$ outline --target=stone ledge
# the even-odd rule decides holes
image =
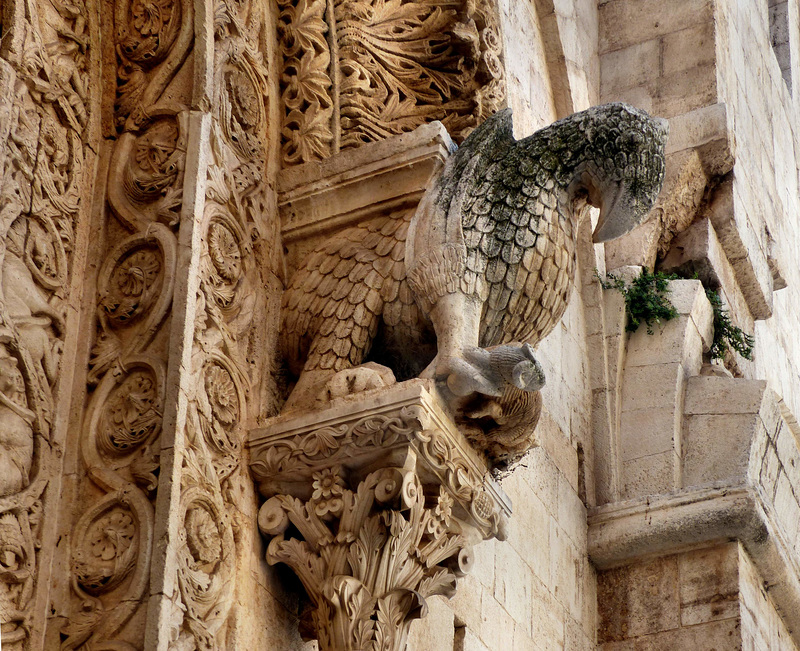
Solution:
[[[392,386],[334,400],[329,406],[309,412],[295,411],[275,417],[262,428],[251,430],[249,435],[250,467],[263,495],[290,494],[306,499],[311,496],[312,475],[322,469],[340,465],[357,477],[383,465],[397,465],[409,451],[415,456],[414,465],[422,483],[445,486],[461,509],[460,515],[471,521],[484,537],[504,536],[506,521],[511,513],[511,503],[508,497],[490,476],[488,464],[478,455],[447,413],[430,381],[415,379]]]
[[[310,250],[309,242],[333,231],[356,224],[363,219],[405,207],[414,207],[437,172],[455,147],[445,127],[438,121],[418,127],[412,132],[344,151],[321,162],[313,162],[281,170],[278,180],[278,205],[284,244],[288,247],[290,267],[300,259],[304,251]],[[302,244],[303,251],[293,251]]]
[[[749,449],[745,458],[736,463],[716,482],[604,505],[591,510],[588,519],[588,548],[590,560],[601,570],[627,564],[639,559],[676,553],[726,540],[738,539],[748,552],[796,642],[800,643],[800,573],[797,521],[800,516],[800,503],[791,488],[800,470],[800,453],[794,420],[780,400],[761,383],[713,377],[697,377],[691,381],[714,385],[729,383],[734,390],[739,385],[756,390],[763,399],[749,408],[753,417],[735,432],[721,422],[706,432],[716,437],[716,449],[727,455],[732,439],[749,438]],[[687,397],[690,409],[697,401]],[[736,392],[722,392],[732,397]]]

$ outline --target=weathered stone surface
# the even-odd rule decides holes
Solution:
[[[409,628],[408,648],[471,651],[576,649],[797,649],[800,644],[800,501],[800,394],[799,135],[795,81],[798,37],[794,4],[698,0],[279,0],[273,4],[234,0],[8,0],[0,4],[0,639],[4,651],[316,649],[308,597],[291,571],[267,564],[245,436],[279,414],[292,384],[278,343],[283,292],[309,252],[341,241],[343,230],[380,219],[370,270],[392,279],[413,245],[442,254],[452,234],[411,224],[420,201],[451,157],[453,146],[505,105],[514,110],[513,133],[519,142],[558,119],[604,102],[623,101],[670,121],[665,184],[652,218],[618,241],[592,244],[592,230],[604,228],[598,209],[573,206],[517,160],[500,170],[485,143],[476,148],[502,183],[492,189],[476,183],[473,208],[483,198],[497,227],[486,240],[486,280],[498,286],[481,298],[474,335],[510,306],[525,282],[502,265],[505,242],[523,232],[513,185],[530,178],[541,191],[530,207],[573,220],[569,255],[543,251],[538,276],[550,277],[574,256],[574,274],[556,274],[557,292],[540,291],[506,335],[518,358],[473,350],[462,356],[492,383],[527,359],[522,326],[536,329],[532,383],[548,382],[529,402],[516,395],[447,397],[462,434],[492,456],[498,421],[504,421],[506,449],[531,450],[501,484],[516,506],[506,541],[470,542],[474,565],[452,600],[432,596],[428,615]],[[627,334],[621,295],[602,290],[593,275],[622,267],[675,270],[718,288],[733,323],[757,337],[754,358],[710,363],[711,310],[696,279],[674,283],[672,298],[681,315],[654,334]],[[357,390],[403,391],[386,362],[399,352],[423,367],[434,357],[436,334],[462,341],[448,319],[427,322],[425,296],[390,283],[380,301],[403,306],[367,332],[372,362],[336,375],[310,398],[318,406]],[[436,484],[465,470],[423,472],[417,513],[444,512]],[[348,496],[382,467],[377,454],[345,457]],[[322,322],[343,337],[351,301],[340,296]],[[605,170],[623,166],[598,132],[586,133],[602,151],[592,163]],[[481,179],[468,145],[454,179],[464,187]],[[398,503],[370,507],[398,525],[415,517]],[[341,294],[352,270],[336,263],[326,295]],[[533,229],[544,250],[561,242],[549,227]],[[441,223],[471,212],[461,194]],[[303,504],[313,504],[314,470],[303,478]],[[341,520],[327,512],[323,525],[338,534]],[[291,418],[307,418],[311,403],[301,402]],[[415,461],[450,448],[431,444]],[[396,337],[413,321],[417,339]],[[466,315],[457,301],[442,311]]]

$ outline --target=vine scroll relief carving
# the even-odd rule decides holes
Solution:
[[[62,649],[111,648],[134,650],[143,634],[155,529],[155,506],[160,478],[162,422],[167,400],[167,335],[177,273],[177,230],[180,220],[189,124],[187,105],[175,99],[162,100],[162,93],[186,61],[194,36],[192,3],[187,0],[124,0],[114,4],[113,40],[117,66],[117,84],[113,120],[116,141],[107,143],[111,150],[107,184],[108,219],[99,233],[106,232],[105,249],[98,247],[99,259],[94,332],[87,376],[88,401],[79,438],[84,478],[79,486],[74,507],[81,514],[69,531],[70,595],[63,607],[65,623],[60,632]]]
[[[62,379],[68,386],[70,377],[62,377],[62,354],[67,333],[66,325],[76,233],[85,205],[82,199],[87,174],[92,172],[93,155],[86,143],[91,114],[86,74],[89,63],[89,17],[83,2],[13,0],[0,5],[3,32],[0,44],[0,635],[3,649],[18,651],[30,648],[32,636],[41,636],[42,614],[33,611],[38,592],[48,589],[43,575],[53,550],[42,550],[45,515],[52,525],[58,505],[58,483],[50,481],[59,474],[65,429],[56,416]]]
[[[423,122],[441,120],[456,140],[462,140],[475,126],[502,106],[505,96],[501,44],[496,11],[493,0],[335,0],[278,0],[280,11],[278,29],[284,58],[281,77],[283,160],[286,166],[325,158],[341,150],[413,130]]]

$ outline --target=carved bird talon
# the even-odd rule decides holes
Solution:
[[[502,396],[508,385],[527,392],[538,391],[545,385],[544,370],[535,358],[533,348],[528,344],[521,345],[504,345],[489,349],[477,347],[469,347],[462,350],[460,356],[448,357],[432,365],[434,377],[445,378],[448,387],[455,396],[465,396],[471,393],[477,393],[497,397]]]

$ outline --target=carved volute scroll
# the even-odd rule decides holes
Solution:
[[[94,165],[94,155],[88,144],[95,122],[91,92],[86,81],[92,53],[89,48],[94,21],[84,2],[11,0],[0,5],[2,32],[0,47],[0,642],[3,650],[22,651],[41,644],[45,613],[34,606],[46,596],[54,527],[60,498],[59,480],[72,373],[71,357],[63,352],[74,334],[67,307],[77,294],[73,292],[73,264],[88,208],[84,193]]]
[[[417,380],[339,400],[318,411],[277,417],[263,429],[250,432],[251,469],[267,499],[259,513],[259,528],[271,540],[267,553],[268,563],[287,563],[299,577],[314,607],[313,624],[323,651],[372,649],[383,651],[403,651],[410,622],[426,613],[426,598],[435,595],[453,596],[457,580],[472,564],[471,546],[482,539],[505,536],[505,524],[511,507],[501,490],[487,477],[488,469],[445,412],[431,385]]]
[[[284,165],[291,165],[325,158],[344,149],[412,130],[424,122],[441,119],[455,139],[463,139],[475,126],[502,106],[505,97],[502,49],[494,0],[433,2],[398,0],[280,0],[279,37],[283,55],[281,89],[284,114],[282,128]]]

